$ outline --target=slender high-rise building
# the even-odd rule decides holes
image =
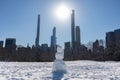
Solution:
[[[80,27],[78,26],[76,26],[76,43],[80,45],[81,44],[80,31]]]
[[[53,30],[53,35],[51,37],[51,47],[55,52],[56,50],[56,41],[57,43],[56,38],[56,27],[54,27]]]
[[[71,41],[71,47],[74,48],[75,46],[75,15],[74,10],[72,10],[71,19],[71,39],[72,43]]]
[[[37,27],[37,31],[35,43],[35,47],[39,47],[39,42],[40,30],[40,15],[38,15],[38,20]]]

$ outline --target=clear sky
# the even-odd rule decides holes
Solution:
[[[97,39],[105,39],[105,33],[109,31],[114,31],[112,30],[120,28],[120,0],[0,0],[0,40],[4,40],[4,42],[6,38],[16,38],[17,42],[17,45],[21,45],[26,46],[28,42],[30,45],[30,46],[34,44],[35,42],[36,33],[37,25],[37,15],[39,14],[41,15],[41,19],[40,36],[40,44],[47,43],[49,46],[50,44],[50,37],[52,34],[52,30],[54,26],[56,26],[57,34],[57,43],[60,45],[64,46],[64,42],[71,41],[71,25],[70,16],[68,19],[64,20],[63,21],[58,19],[54,13],[57,6],[58,6],[62,3],[64,3],[70,10],[74,9],[75,11],[75,24],[80,26],[81,32],[81,40],[82,44],[85,44],[89,42],[90,41],[94,41]]]

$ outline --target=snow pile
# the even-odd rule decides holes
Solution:
[[[61,72],[66,73],[66,65],[62,59],[64,58],[64,52],[62,48],[63,47],[57,46],[57,53],[55,54],[55,58],[56,58],[53,64],[53,72]]]

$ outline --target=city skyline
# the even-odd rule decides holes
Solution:
[[[1,10],[0,19],[0,40],[4,40],[4,42],[6,38],[16,38],[17,45],[22,45],[26,46],[28,42],[29,43],[31,47],[35,42],[36,33],[37,19],[37,15],[40,14],[41,16],[41,20],[40,39],[40,44],[46,43],[50,45],[50,37],[52,32],[51,31],[54,25],[55,27],[56,25],[57,33],[56,35],[57,39],[57,43],[60,45],[64,46],[64,42],[71,41],[71,27],[70,16],[67,20],[63,21],[58,20],[53,14],[54,10],[54,8],[53,6],[59,5],[62,3],[63,3],[72,7],[71,8],[70,10],[74,9],[75,11],[75,21],[76,26],[80,26],[81,34],[81,42],[82,44],[86,44],[90,41],[94,41],[97,39],[105,39],[105,36],[106,32],[111,31],[120,27],[120,22],[119,24],[120,19],[119,0],[113,1],[115,0],[105,1],[101,1],[91,0],[92,1],[84,0],[86,1],[79,0],[74,0],[76,1],[70,0],[61,0],[55,1],[57,0],[52,0],[38,1],[40,0],[32,1],[26,1],[28,0],[22,1],[24,0],[18,1],[13,0],[11,1],[7,1],[1,0],[0,3],[0,12]],[[47,5],[43,5],[44,2]]]

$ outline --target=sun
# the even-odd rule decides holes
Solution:
[[[66,5],[62,4],[56,8],[56,15],[59,19],[64,20],[68,18],[70,14],[70,10],[69,9]]]

